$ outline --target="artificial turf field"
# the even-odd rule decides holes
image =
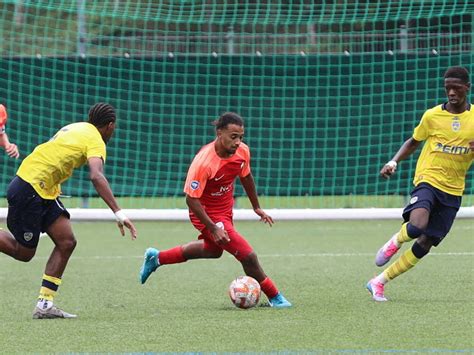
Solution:
[[[390,302],[374,303],[365,289],[366,281],[380,270],[373,263],[375,252],[399,227],[399,221],[317,221],[277,222],[272,228],[257,222],[236,222],[237,228],[253,245],[265,270],[289,300],[294,304],[294,308],[278,310],[263,306],[248,310],[236,309],[227,296],[227,288],[232,279],[242,274],[240,264],[226,254],[219,260],[200,260],[159,268],[143,286],[138,283],[138,273],[145,247],[153,246],[164,249],[194,239],[197,234],[189,222],[136,222],[139,238],[135,241],[121,237],[114,223],[73,223],[78,244],[66,271],[55,303],[68,312],[77,313],[80,318],[69,320],[32,320],[31,316],[47,257],[53,246],[49,238],[42,238],[35,258],[29,263],[18,262],[0,254],[0,353],[122,353],[126,352],[279,353],[283,354],[340,353],[474,353],[474,220],[458,219],[446,240],[412,270],[393,281],[385,289]]]

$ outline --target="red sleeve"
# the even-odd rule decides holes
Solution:
[[[215,160],[217,156],[213,150],[213,142],[212,145],[204,146],[198,153],[193,160],[189,168],[184,188],[184,192],[191,197],[196,198],[200,198],[202,195],[206,186],[208,179],[212,178],[213,174],[215,174],[215,170],[220,165]]]
[[[251,171],[250,166],[250,151],[247,145],[244,145],[240,147],[242,149],[238,149],[241,151],[242,158],[244,159],[244,165],[241,170],[241,172],[239,175],[239,177],[244,177],[250,174]]]

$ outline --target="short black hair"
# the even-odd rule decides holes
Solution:
[[[467,69],[463,67],[457,66],[452,66],[454,67],[449,67],[446,71],[444,75],[444,79],[451,78],[455,78],[459,79],[465,83],[469,83],[469,73]]]
[[[238,113],[230,112],[225,112],[216,120],[213,123],[216,129],[221,129],[226,127],[230,124],[234,124],[238,126],[243,126],[244,124],[242,117],[237,114]]]
[[[88,115],[88,122],[99,128],[107,125],[111,122],[116,122],[116,115],[114,107],[109,104],[100,102],[101,103],[97,103],[90,108]]]

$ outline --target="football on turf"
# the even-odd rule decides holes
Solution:
[[[261,291],[260,285],[254,278],[247,276],[241,276],[232,281],[229,287],[229,295],[231,300],[235,306],[239,308],[246,309],[253,307],[257,305],[260,297]]]

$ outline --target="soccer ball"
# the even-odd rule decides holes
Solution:
[[[260,297],[261,291],[260,285],[254,278],[247,276],[241,276],[232,281],[229,287],[229,295],[231,300],[235,306],[239,308],[246,309],[253,307],[257,305]]]

